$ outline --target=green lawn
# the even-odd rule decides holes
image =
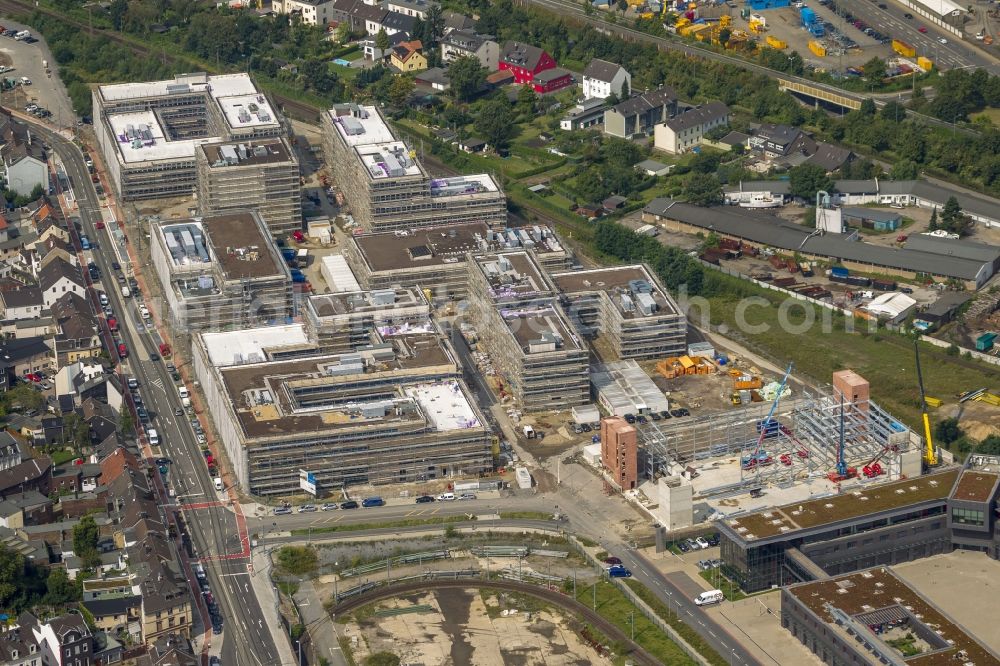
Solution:
[[[49,456],[52,460],[53,465],[60,465],[68,462],[77,457],[74,451],[67,449],[63,449],[49,454]]]
[[[737,584],[724,576],[718,568],[705,571],[700,571],[699,575],[715,588],[721,590],[728,601],[737,601],[747,597]]]
[[[664,620],[693,648],[713,666],[725,666],[728,662],[709,645],[689,626],[677,618],[676,612],[669,610],[662,601],[658,598],[647,588],[635,580],[627,579],[626,583],[639,598],[655,612],[657,616]],[[673,664],[674,662],[660,658],[666,664]],[[662,656],[658,653],[653,652],[658,657]]]
[[[797,300],[793,307],[784,306],[787,312],[786,327],[779,324],[779,296],[768,294],[769,300],[745,309],[745,326],[738,325],[736,319],[738,301],[731,297],[713,297],[709,299],[712,324],[726,324],[727,336],[743,342],[783,367],[790,360],[795,362],[794,374],[803,375],[822,382],[829,382],[833,371],[851,367],[871,382],[873,400],[913,427],[919,427],[919,403],[912,340],[883,330],[875,334],[867,333],[867,322],[854,322],[856,333],[845,332],[845,318]],[[996,370],[983,364],[949,355],[943,349],[921,344],[923,377],[927,394],[951,402],[962,392],[979,387],[997,388],[1000,384]],[[825,313],[830,326],[824,326],[821,311]],[[762,325],[761,330],[747,331],[748,327]],[[807,317],[812,317],[813,325],[806,326]]]
[[[631,635],[633,617],[635,630],[635,641],[665,664],[678,665],[696,663],[671,640],[653,623],[634,607],[617,587],[605,580],[601,580],[596,585],[597,612],[612,622],[627,635]],[[594,585],[578,590],[577,600],[592,607],[594,596]]]
[[[342,532],[417,526],[434,526],[470,520],[465,515],[461,516],[444,516],[436,518],[416,519],[407,519],[394,521],[371,523],[363,523],[337,524],[309,529],[300,529],[292,530],[291,534],[295,536],[306,536]]]

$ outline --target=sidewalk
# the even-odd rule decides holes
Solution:
[[[277,592],[270,580],[270,573],[271,561],[264,548],[258,548],[253,552],[252,561],[253,571],[250,577],[254,591],[254,595],[261,607],[261,611],[280,659],[280,664],[291,666],[297,664],[288,636],[284,632],[278,614],[278,603]]]
[[[295,600],[301,612],[302,620],[310,635],[315,655],[328,659],[332,666],[347,666],[348,663],[339,644],[339,632],[337,626],[323,607],[322,601],[317,595],[311,580],[302,583],[295,596]]]

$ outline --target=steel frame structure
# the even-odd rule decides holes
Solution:
[[[770,464],[745,469],[739,460],[757,451],[759,435],[757,424],[767,418],[771,402],[756,403],[730,411],[683,420],[651,421],[638,428],[640,443],[644,445],[647,477],[652,479],[668,474],[671,462],[687,466],[715,458],[736,457],[741,470],[740,482],[701,494],[732,492],[773,484],[788,484],[808,476],[824,477],[836,468],[841,429],[841,403],[830,386],[815,390],[803,390],[796,399],[788,398],[782,400],[773,416],[782,426],[774,436],[766,437],[761,447],[771,458]],[[900,455],[912,446],[911,432],[876,403],[870,401],[843,404],[844,457],[848,466],[857,468],[859,473],[864,465],[879,456],[884,473],[895,479],[901,471]],[[782,463],[782,456],[787,456],[788,464]],[[898,437],[889,438],[892,433],[900,433]]]

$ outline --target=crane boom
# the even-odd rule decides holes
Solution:
[[[926,398],[923,384],[919,353],[919,342],[915,339],[914,344],[917,376],[920,393],[920,399],[922,416],[926,445],[924,455],[924,462],[929,466],[936,466],[938,463],[933,444],[929,416],[927,410]]]

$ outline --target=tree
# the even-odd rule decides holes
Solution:
[[[517,101],[518,110],[523,114],[529,115],[533,115],[536,102],[537,102],[537,95],[534,89],[531,85],[527,84],[522,86],[518,92]]]
[[[877,57],[873,57],[863,65],[864,78],[869,84],[878,85],[886,78],[887,74],[886,64],[883,60]]]
[[[630,96],[630,86],[628,80],[624,80],[622,83],[621,90],[618,96],[620,100],[627,100]]]
[[[312,573],[318,565],[318,555],[315,549],[310,546],[283,546],[278,553],[278,563],[282,570],[289,574],[297,576],[301,576]]]
[[[687,202],[701,206],[709,206],[719,204],[723,201],[721,184],[716,176],[712,174],[700,173],[692,173],[687,179],[684,191],[687,197]]]
[[[894,100],[890,100],[884,105],[879,114],[885,120],[893,122],[900,122],[906,119],[906,108],[900,103]]]
[[[719,33],[719,44],[726,46],[728,43],[732,34],[729,28],[722,28]]]
[[[506,96],[501,94],[485,103],[480,110],[475,126],[477,132],[496,150],[504,149],[513,135],[515,128],[515,115],[511,105]]]
[[[429,51],[436,51],[439,42],[444,32],[444,19],[441,7],[437,2],[430,5],[430,6],[423,21],[421,37],[426,52]]]
[[[932,211],[932,214],[929,221],[929,231],[935,231],[939,228],[939,224],[937,208],[935,206]]]
[[[894,164],[891,170],[890,175],[893,180],[912,180],[917,178],[919,169],[916,163],[911,160],[900,160]]]
[[[388,95],[390,103],[395,107],[400,108],[405,107],[415,87],[414,80],[407,76],[397,75],[393,80],[390,86]]]
[[[602,157],[608,163],[617,166],[631,168],[642,159],[642,151],[635,142],[615,137],[611,137],[605,142],[600,151]]]
[[[80,456],[84,448],[90,446],[91,442],[89,424],[78,414],[74,412],[70,412],[63,419],[62,434],[63,432],[63,444],[72,447],[76,455]]]
[[[375,38],[375,46],[380,52],[383,58],[387,55],[386,52],[389,47],[389,37],[384,28],[380,28]]]
[[[621,12],[622,16],[626,12],[629,6],[627,0],[617,0],[616,5],[617,9]]]
[[[64,568],[58,568],[50,571],[46,581],[46,588],[45,603],[53,605],[62,605],[79,600],[80,592],[74,582],[70,580],[66,571]]]
[[[100,555],[97,548],[99,540],[99,529],[92,515],[88,515],[83,517],[73,529],[73,553],[83,561],[86,568],[94,568],[100,564]]]
[[[833,188],[833,182],[822,167],[810,164],[803,164],[789,169],[790,188],[793,195],[809,202],[813,201],[818,191],[832,192]]]
[[[352,33],[349,21],[342,21],[338,26],[335,34],[337,43],[344,44],[351,40]]]
[[[959,422],[957,418],[948,418],[938,422],[935,426],[933,436],[934,441],[943,445],[947,446],[964,436],[964,433],[959,426]]]
[[[942,210],[940,218],[940,227],[952,233],[956,233],[964,235],[968,232],[969,220],[964,214],[955,196],[951,196],[946,202]]]
[[[451,90],[456,99],[463,101],[468,101],[479,92],[485,81],[487,73],[477,58],[473,56],[463,56],[453,61],[448,69],[448,74]]]
[[[865,98],[862,102],[859,111],[860,115],[868,117],[873,117],[876,113],[876,107],[874,101],[870,98]]]
[[[401,662],[400,658],[396,655],[387,651],[380,651],[367,656],[363,662],[364,666],[399,666]]]
[[[9,549],[4,545],[0,545],[0,607],[9,608],[11,603],[20,593],[20,586],[25,574],[25,558],[21,554]]]
[[[113,0],[108,9],[111,20],[115,30],[121,31],[124,24],[124,19],[128,9],[128,4],[127,0]]]
[[[128,436],[133,434],[134,424],[134,420],[129,410],[127,409],[122,409],[120,414],[119,425],[119,432],[124,435]]]

